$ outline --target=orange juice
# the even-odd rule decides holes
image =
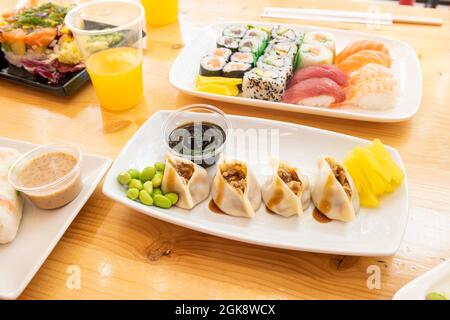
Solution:
[[[122,110],[130,108],[136,105],[143,99],[142,65],[142,60],[137,49],[128,47],[110,48],[109,49],[95,53],[88,58],[86,62],[86,67],[95,89],[98,98],[102,107],[112,110]]]
[[[145,9],[147,24],[159,26],[166,25],[177,21],[178,17],[178,0],[141,0],[142,4]]]

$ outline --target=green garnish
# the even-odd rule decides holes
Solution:
[[[448,300],[447,296],[441,293],[435,292],[431,292],[427,294],[426,299],[427,300]]]
[[[52,3],[46,3],[38,6],[37,7],[25,8],[20,11],[10,18],[10,20],[15,28],[30,27],[35,26],[50,27],[54,27],[63,24],[65,16],[69,8],[67,7],[59,6]]]

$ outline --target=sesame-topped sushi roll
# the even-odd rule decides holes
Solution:
[[[259,68],[257,67],[245,73],[242,86],[243,97],[271,101],[281,101],[286,85],[287,78],[281,71],[274,69]]]
[[[321,31],[312,31],[306,33],[303,40],[303,43],[315,44],[322,45],[326,47],[332,51],[333,55],[335,54],[336,50],[336,39],[335,35],[329,32]]]
[[[225,48],[229,49],[234,52],[238,50],[239,44],[240,39],[227,36],[222,36],[217,39],[217,43],[216,43],[218,48]]]
[[[232,52],[230,49],[221,47],[222,48],[215,48],[208,51],[206,55],[209,56],[214,56],[223,58],[226,61],[228,61],[232,53]]]
[[[303,33],[295,31],[294,29],[286,27],[280,26],[279,26],[272,29],[272,38],[275,39],[279,40],[283,40],[295,43],[295,44],[299,44],[303,36]]]
[[[247,28],[243,25],[230,25],[232,26],[227,26],[223,31],[223,36],[226,36],[234,38],[243,38],[246,32],[247,32]]]
[[[313,44],[303,43],[299,50],[299,60],[300,58],[299,66],[304,67],[314,65],[331,65],[333,61],[333,53],[326,47],[321,45]]]
[[[200,66],[200,75],[205,76],[221,76],[222,74],[222,70],[226,64],[226,60],[224,58],[215,56],[206,56],[201,59]]]
[[[255,61],[255,57],[253,53],[249,52],[236,52],[231,55],[230,60],[232,62],[236,62],[247,63],[253,65],[254,65]]]
[[[249,71],[252,67],[252,65],[247,63],[239,62],[229,62],[224,66],[223,71],[223,75],[224,77],[233,78],[243,78],[245,73],[245,72]]]

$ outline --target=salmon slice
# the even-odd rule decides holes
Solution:
[[[55,39],[56,35],[56,29],[52,28],[40,28],[42,29],[37,29],[32,32],[25,37],[25,43],[30,46],[37,46],[35,47],[47,46]]]
[[[364,66],[370,63],[374,63],[382,65],[386,67],[391,67],[391,58],[386,54],[380,51],[372,50],[364,50],[356,53],[348,57],[343,61],[336,66],[340,69],[348,74],[358,70]]]
[[[373,50],[382,52],[387,55],[389,55],[389,51],[383,43],[377,41],[371,40],[359,40],[349,45],[342,50],[339,54],[335,56],[335,64],[338,64],[350,56],[360,51],[367,50]]]
[[[26,33],[21,29],[16,29],[9,31],[0,33],[0,42],[10,43],[23,42],[26,36]]]

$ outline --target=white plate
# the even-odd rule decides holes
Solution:
[[[20,295],[51,252],[68,227],[89,198],[111,164],[111,159],[92,155],[84,154],[82,165],[82,171],[83,189],[76,199],[62,208],[53,210],[42,210],[37,208],[28,201],[25,202],[22,220],[18,233],[14,241],[8,244],[0,245],[0,299],[15,299]],[[36,144],[4,138],[0,138],[0,147],[14,148],[23,153],[35,148]]]
[[[393,193],[384,197],[380,207],[376,209],[361,209],[356,219],[352,223],[333,222],[322,224],[314,220],[311,207],[301,216],[287,218],[267,213],[263,204],[253,219],[239,218],[211,212],[208,207],[209,198],[190,211],[173,207],[167,210],[146,206],[131,200],[126,197],[124,188],[117,183],[116,178],[119,173],[133,167],[140,169],[164,158],[162,123],[171,112],[162,111],[156,113],[145,123],[120,152],[106,178],[103,188],[105,195],[127,206],[150,216],[172,223],[203,232],[222,237],[250,243],[274,247],[317,252],[351,255],[382,256],[393,255],[400,245],[408,219],[408,186],[406,176],[400,187]],[[241,129],[249,129],[258,131],[270,129],[279,130],[279,153],[283,159],[301,168],[310,178],[313,183],[316,172],[316,161],[320,156],[331,155],[342,161],[353,147],[368,144],[368,141],[328,131],[281,122],[236,116],[229,116],[235,134]],[[270,175],[271,170],[268,164],[269,156],[267,150],[253,148],[265,140],[261,138],[253,142],[250,147],[242,147],[232,150],[226,149],[227,155],[234,154],[247,150],[247,154],[239,157],[253,163],[248,165],[255,173],[261,183]],[[395,149],[388,147],[390,153],[404,171],[403,164],[399,154]],[[214,174],[215,166],[207,170],[211,179]],[[258,154],[262,155],[258,160],[254,156]],[[240,142],[244,141],[241,131]],[[228,138],[228,143],[234,139]]]
[[[216,40],[226,25],[240,23],[238,22],[222,22],[205,27],[193,41],[183,48],[174,63],[170,72],[169,81],[176,88],[188,94],[204,98],[226,102],[265,108],[341,118],[379,122],[397,122],[409,119],[419,110],[422,93],[422,78],[420,64],[415,50],[407,43],[393,39],[360,32],[299,25],[288,25],[300,31],[321,30],[327,30],[333,32],[337,38],[337,52],[353,41],[364,39],[369,39],[381,41],[387,46],[393,59],[392,70],[399,84],[400,93],[397,105],[393,109],[375,111],[352,107],[322,108],[302,106],[278,102],[273,102],[239,97],[233,97],[195,91],[195,79],[199,71],[199,63],[202,56],[210,49],[215,47]],[[256,22],[243,22],[254,25],[276,25],[276,24]]]
[[[410,282],[399,290],[393,297],[394,300],[424,300],[427,294],[431,292],[435,292],[450,293],[450,260],[447,260],[419,277]]]

